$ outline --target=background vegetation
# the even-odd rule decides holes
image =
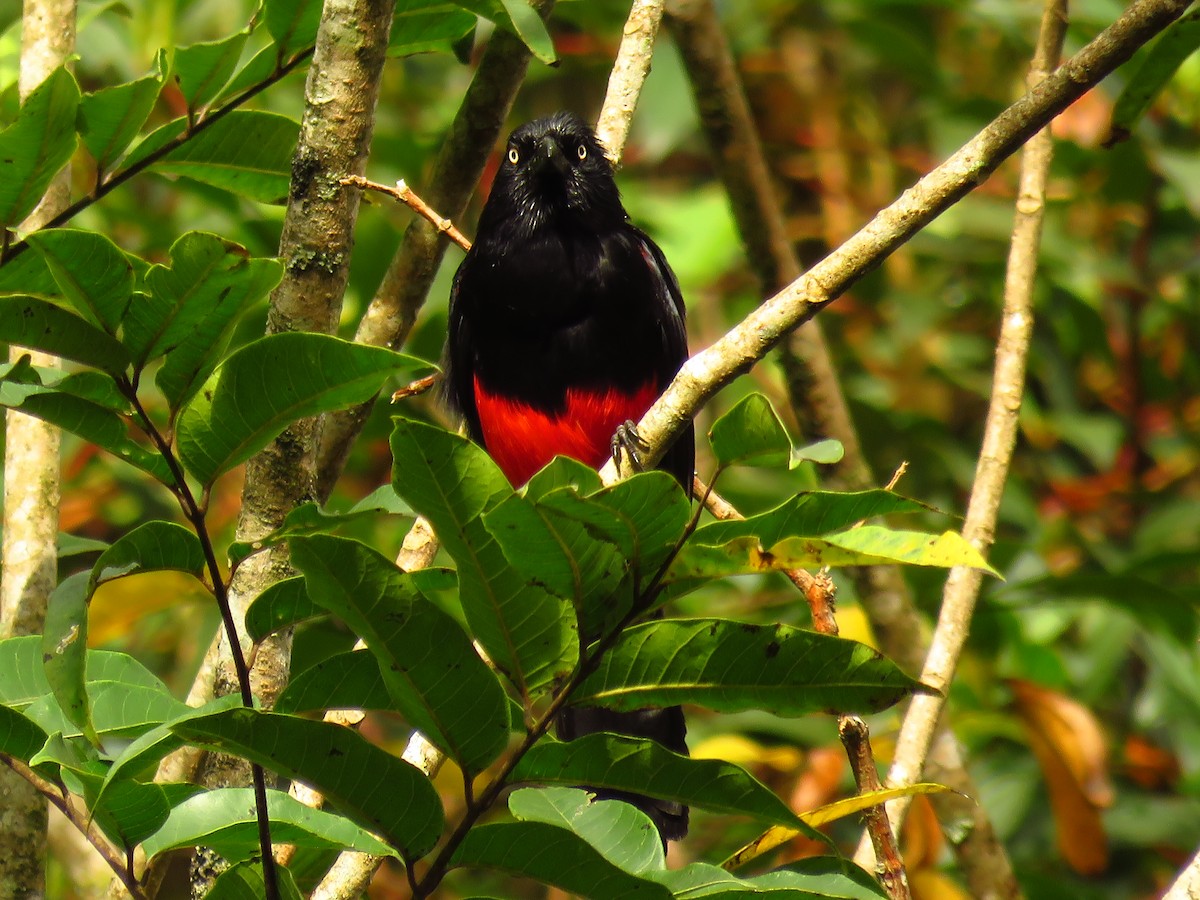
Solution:
[[[1058,117],[1036,293],[1037,322],[1014,462],[989,560],[1005,580],[987,580],[949,703],[952,726],[965,746],[981,804],[1003,840],[1027,897],[1156,897],[1200,843],[1200,682],[1197,656],[1200,534],[1200,227],[1200,56],[1191,56],[1125,141],[1106,148],[1116,98],[1138,62],[1126,66]],[[1037,3],[747,0],[719,5],[798,254],[811,264],[971,136],[1021,93],[1042,9]],[[882,479],[907,462],[898,492],[960,516],[970,489],[987,405],[1016,184],[1016,164],[1009,163],[819,315],[869,462]],[[713,170],[681,57],[664,28],[618,176],[628,209],[665,250],[688,298],[692,347],[704,348],[758,304],[766,292],[747,261],[724,189]],[[213,232],[264,258],[277,254],[283,209],[164,168],[133,178],[71,221],[150,261],[165,262],[178,236],[195,229]],[[391,58],[385,66],[367,175],[376,182],[424,184],[492,27],[468,16],[460,33],[433,35],[428,52]],[[106,584],[91,602],[89,645],[133,654],[184,698],[220,621],[208,594],[181,572],[158,572]],[[832,717],[785,719],[760,712],[714,716],[689,712],[691,751],[740,762],[802,812],[854,791]],[[251,2],[126,0],[82,4],[75,75],[83,92],[130,81],[155,69],[158,50],[225,38],[242,30],[256,11]],[[558,65],[532,62],[509,123],[566,107],[594,119],[628,10],[626,4],[562,1],[548,19]],[[62,532],[110,543],[144,520],[180,517],[170,495],[81,439],[64,438]],[[351,338],[413,213],[369,194],[359,219],[339,334]],[[770,574],[720,582],[680,602],[684,612],[809,627],[809,608],[782,575]],[[966,897],[963,879],[930,807],[919,797],[900,839],[915,896]],[[330,499],[343,509],[390,480],[389,407],[378,403]],[[800,443],[823,437],[789,400],[788,369],[772,358],[720,394],[700,413],[698,433],[752,390],[767,393]],[[719,860],[759,833],[761,825],[697,815],[688,842],[672,849],[672,861]],[[443,341],[449,280],[462,254],[450,248],[404,352],[435,361]],[[763,509],[796,489],[796,474],[748,468],[727,475],[721,490],[738,508]],[[0,100],[5,122],[15,118],[20,24],[16,3],[0,3]],[[1124,10],[1117,0],[1075,0],[1064,53],[1071,54]],[[207,520],[220,545],[230,542],[241,505],[241,475],[235,471],[215,483]],[[296,631],[294,669],[352,646],[352,633],[322,624]],[[303,109],[304,65],[247,104],[298,119]],[[93,896],[85,875],[64,864],[75,852],[60,834],[53,843],[50,896]],[[836,576],[842,636],[874,641],[853,579]],[[905,568],[915,605],[932,622],[941,599],[942,570]],[[404,536],[404,524],[371,518],[343,529],[391,556]],[[475,877],[446,883],[445,896],[538,895],[536,888]],[[396,716],[371,715],[362,732],[398,754],[409,732]],[[188,108],[178,83],[166,83],[144,132]],[[885,766],[900,714],[893,709],[870,719],[877,757]],[[264,333],[266,297],[237,324],[234,345]],[[94,162],[81,150],[73,167],[73,194],[82,197],[96,181]],[[371,896],[407,896],[403,874],[385,866]],[[445,423],[435,397],[405,400],[404,415]],[[820,844],[800,839],[775,852],[775,864],[819,851]],[[849,853],[858,837],[856,821],[834,824],[833,836]],[[90,569],[94,555],[63,558],[61,575]],[[947,527],[945,515],[930,513],[905,519],[934,531]],[[490,175],[458,226],[469,235]],[[702,441],[697,472],[707,478],[716,462]],[[250,36],[242,61],[268,41],[260,29]],[[802,473],[816,488],[830,477],[819,465]],[[274,173],[286,194],[287,160]]]

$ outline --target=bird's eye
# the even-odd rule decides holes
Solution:
[[[507,156],[510,164],[516,165],[520,158],[518,150],[515,148],[509,148]]]
[[[577,149],[577,155],[579,160],[582,161],[586,160],[588,153],[587,146],[584,144],[580,144]]]

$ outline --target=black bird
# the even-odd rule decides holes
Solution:
[[[448,401],[461,413],[471,437],[488,451],[515,487],[521,485],[556,455],[566,455],[600,468],[613,451],[613,436],[627,420],[638,420],[672,379],[687,357],[685,309],[679,286],[659,247],[628,220],[611,167],[594,132],[575,114],[559,113],[524,124],[512,133],[478,225],[476,240],[455,275],[450,302],[445,384]],[[680,706],[623,713],[595,708],[565,709],[557,723],[559,736],[568,740],[600,730],[653,739],[675,752],[686,753],[684,718]],[[680,804],[612,792],[601,793],[636,804],[653,819],[664,842],[686,834],[689,810]],[[659,467],[673,475],[690,495],[694,466],[694,438],[691,427],[665,454]]]

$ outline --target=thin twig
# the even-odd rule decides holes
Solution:
[[[137,881],[125,855],[111,844],[95,823],[93,817],[85,810],[78,809],[70,796],[42,777],[22,761],[4,754],[0,754],[0,761],[26,782],[46,800],[60,810],[70,823],[81,832],[113,871],[134,900],[146,900],[146,896]]]
[[[879,804],[864,811],[867,829],[881,864],[878,874],[888,896],[894,900],[908,900],[909,894],[906,875],[896,840],[883,807]],[[866,723],[856,715],[838,714],[837,719],[839,734],[845,746],[859,792],[863,793],[880,789],[880,783]],[[810,606],[815,630],[826,635],[838,636],[839,631],[835,616],[834,586],[827,572],[815,576],[803,569],[790,569],[783,572],[803,593]],[[705,506],[718,520],[742,519],[741,513],[696,477],[693,483],[693,492],[705,498]]]
[[[1016,211],[1005,282],[1001,330],[997,346],[994,379],[981,449],[962,534],[977,549],[984,553],[993,541],[998,511],[1015,444],[1019,410],[1024,390],[1026,360],[1033,327],[1033,293],[1045,203],[1046,183],[1054,144],[1048,127],[1031,137],[1022,154]],[[903,722],[888,780],[889,786],[905,786],[920,779],[968,631],[982,579],[982,572],[959,567],[952,569],[944,587],[942,606],[920,681],[935,690],[914,697]],[[1066,28],[1066,0],[1046,0],[1030,77],[1032,96],[1045,95],[1044,87],[1056,76],[1048,74],[1059,57]],[[889,815],[895,824],[902,821],[909,802],[904,799],[889,804]],[[860,846],[860,857],[865,858],[865,847]],[[1073,67],[1070,62],[1059,71]]]
[[[361,176],[352,175],[341,178],[341,184],[354,186],[364,190],[369,190],[385,194],[408,206],[432,224],[439,233],[444,234],[465,251],[470,249],[470,243],[449,218],[443,217],[411,190],[405,180],[398,180],[394,188],[371,181]]]

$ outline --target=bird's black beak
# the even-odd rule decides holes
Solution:
[[[558,143],[552,136],[545,136],[539,141],[535,153],[535,168],[540,173],[545,172],[551,167],[560,175],[565,175],[569,169],[569,162]]]

